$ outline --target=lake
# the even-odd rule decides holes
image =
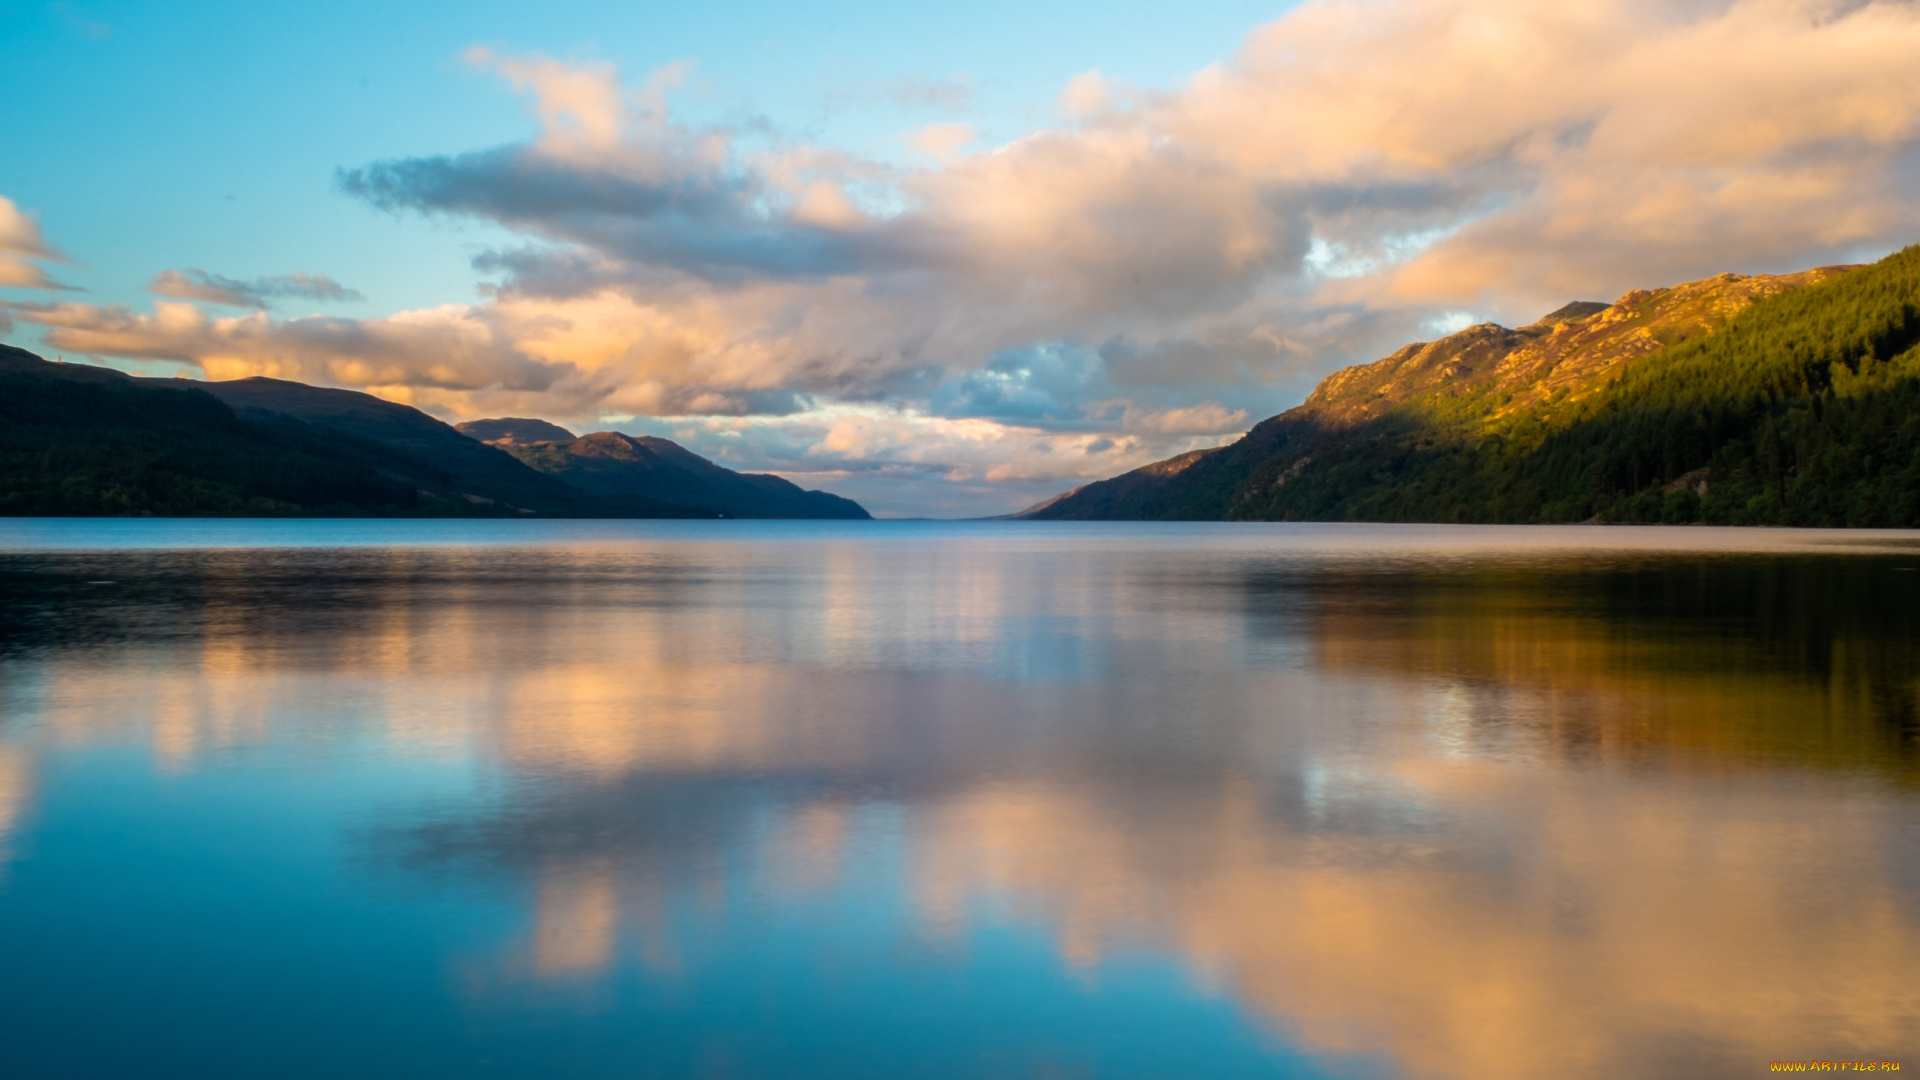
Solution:
[[[1920,1060],[1920,534],[1685,529],[975,523],[11,521],[0,522],[0,1073],[10,1077],[1473,1077],[1748,1077],[1777,1060]]]

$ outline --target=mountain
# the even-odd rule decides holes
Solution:
[[[287,417],[376,443],[444,472],[461,490],[547,515],[588,514],[606,516],[563,483],[528,468],[500,450],[480,444],[419,410],[359,392],[259,377],[215,382],[175,379],[142,381],[208,393],[228,405],[243,419],[258,420]],[[633,516],[673,516],[669,507],[641,506]]]
[[[1827,267],[1781,277],[1727,275],[1666,289],[1630,292],[1611,305],[1578,302],[1522,329],[1486,324],[1330,375],[1300,407],[1264,421],[1229,447],[1193,452],[1072,491],[1022,514],[1037,519],[1336,520],[1518,523],[1597,521],[1854,526],[1920,526],[1920,249],[1913,246],[1868,267]]]
[[[544,420],[524,418],[502,418],[473,421],[455,425],[456,430],[467,437],[500,447],[512,445],[528,445],[541,442],[566,442],[577,438],[574,432]]]
[[[531,467],[558,478],[583,491],[607,495],[638,495],[662,501],[702,505],[739,518],[845,519],[866,521],[871,515],[856,502],[824,492],[804,490],[782,478],[770,475],[737,473],[717,465],[664,438],[601,432],[575,438],[561,429],[564,440],[527,441],[549,426],[543,421],[502,419],[473,421],[459,426],[459,430],[477,439],[490,432],[497,437],[488,441]]]
[[[414,410],[360,394],[263,379],[221,383],[136,378],[99,366],[52,363],[24,350],[0,345],[0,515],[313,516],[714,516],[709,512],[632,496],[606,497],[575,490]]]

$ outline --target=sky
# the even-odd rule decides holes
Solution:
[[[1002,514],[1095,479],[1223,441],[1302,400],[1327,373],[1484,320],[1520,326],[1572,299],[1600,299],[1725,272],[1766,273],[1872,259],[1920,239],[1920,5],[1768,0],[1310,0],[1301,3],[625,4],[587,2],[276,5],[0,2],[0,342],[144,373],[222,379],[262,375],[365,390],[453,421],[510,415],[671,438],[719,462],[857,498],[879,517]]]

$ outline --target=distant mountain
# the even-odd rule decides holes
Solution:
[[[606,495],[637,495],[666,502],[702,505],[739,518],[843,519],[866,520],[871,516],[856,502],[824,492],[804,490],[782,478],[770,475],[737,473],[717,465],[664,438],[601,432],[576,438],[556,427],[566,438],[549,441],[526,441],[551,426],[542,421],[502,419],[473,421],[459,426],[459,430],[475,438],[494,433],[490,442],[531,467],[561,479],[579,490]]]
[[[524,418],[502,418],[473,421],[455,425],[456,430],[470,438],[499,447],[514,445],[528,445],[541,442],[566,442],[577,438],[574,432],[544,420]]]
[[[315,516],[714,516],[713,512],[632,496],[603,496],[577,491],[412,409],[362,394],[265,379],[218,382],[136,378],[100,366],[52,363],[24,350],[0,345],[0,515]]]
[[[1351,520],[1426,522],[1686,522],[1841,526],[1920,525],[1920,246],[1863,268],[1828,267],[1782,277],[1726,275],[1668,289],[1631,292],[1612,305],[1580,301],[1518,330],[1486,323],[1329,376],[1301,406],[1265,421],[1229,447],[1193,452],[1077,489],[1022,513],[1037,519]]]

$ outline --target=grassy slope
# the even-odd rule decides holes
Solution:
[[[1262,423],[1235,445],[1093,485],[1035,516],[1289,520],[1492,522],[1650,521],[1809,525],[1920,525],[1920,248],[1910,248],[1870,267],[1776,279],[1719,278],[1657,293],[1633,293],[1603,313],[1513,331],[1482,327],[1331,376],[1304,406]]]
[[[1428,401],[1412,402],[1332,444],[1264,460],[1237,489],[1228,516],[1246,519],[1526,522],[1608,521],[1829,526],[1920,525],[1920,351],[1920,248],[1911,248],[1869,267],[1755,303],[1714,333],[1665,347],[1628,366],[1589,393],[1490,418],[1445,416]],[[1305,456],[1311,458],[1288,484],[1271,483]]]

